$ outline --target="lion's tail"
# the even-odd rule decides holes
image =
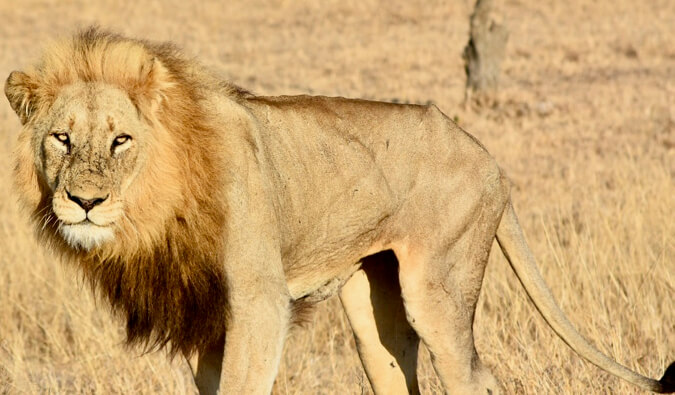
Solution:
[[[632,383],[643,389],[661,393],[668,393],[675,392],[675,362],[668,367],[662,379],[657,381],[641,375],[619,364],[599,351],[581,336],[558,306],[537,267],[535,259],[526,243],[523,233],[510,202],[504,212],[496,234],[497,240],[503,252],[528,294],[543,317],[550,326],[560,337],[566,343],[577,353],[584,358],[604,370],[627,381]]]

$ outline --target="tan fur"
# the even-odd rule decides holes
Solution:
[[[631,373],[595,351],[568,323],[549,295],[525,244],[509,202],[508,183],[486,149],[433,106],[402,105],[324,97],[257,97],[221,80],[181,55],[172,45],[147,43],[92,29],[51,45],[36,68],[10,74],[4,90],[23,125],[17,150],[16,185],[36,225],[41,240],[79,267],[96,292],[100,293],[127,322],[128,341],[182,352],[188,357],[197,352],[196,383],[202,393],[270,393],[288,328],[295,311],[339,292],[356,337],[364,367],[376,393],[417,392],[416,353],[420,338],[434,357],[434,366],[448,393],[498,393],[499,387],[474,350],[472,330],[473,316],[490,248],[495,235],[540,311],[567,342],[588,360],[647,389],[668,390],[672,377],[659,382]]]

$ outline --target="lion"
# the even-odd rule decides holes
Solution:
[[[201,393],[270,394],[287,334],[299,308],[339,294],[352,329],[367,376],[376,394],[418,393],[415,369],[420,340],[430,350],[435,370],[448,393],[497,394],[501,388],[476,353],[471,326],[491,245],[495,238],[538,310],[556,333],[581,356],[606,371],[649,391],[668,392],[675,390],[675,364],[657,381],[635,373],[598,352],[573,327],[554,300],[538,270],[515,215],[506,176],[486,149],[433,105],[414,105],[311,96],[258,97],[228,82],[182,54],[174,45],[133,39],[92,27],[48,46],[40,63],[24,72],[11,72],[4,92],[22,124],[16,153],[15,184],[43,243],[80,269],[86,281],[126,322],[127,343],[196,359],[195,383]]]

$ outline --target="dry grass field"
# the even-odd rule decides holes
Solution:
[[[333,0],[321,1],[259,0],[216,3],[179,1],[0,0],[0,77],[33,61],[45,40],[94,22],[130,35],[175,42],[237,83],[259,94],[316,94],[414,102],[432,101],[485,144],[514,182],[513,200],[541,269],[559,303],[582,333],[602,350],[638,372],[658,377],[675,355],[675,4],[672,0],[525,1],[503,0],[498,2],[511,32],[504,62],[499,105],[481,111],[462,107],[464,77],[461,53],[468,35],[468,18],[474,1],[418,1]],[[11,153],[20,124],[4,98],[0,109],[0,394],[73,393],[195,393],[187,365],[182,359],[167,360],[163,351],[147,354],[124,348],[122,324],[110,316],[107,306],[96,301],[76,273],[41,251],[17,206],[11,180]],[[475,323],[478,353],[511,394],[631,394],[639,391],[576,357],[551,331],[533,307],[497,247],[489,263]],[[336,299],[321,303],[310,326],[291,333],[274,390],[277,394],[329,394],[372,393],[357,357],[349,326]],[[441,392],[424,350],[420,372],[424,394]]]

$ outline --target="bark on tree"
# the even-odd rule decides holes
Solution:
[[[477,0],[470,22],[470,37],[463,53],[467,78],[465,94],[465,103],[474,103],[480,105],[496,103],[500,66],[501,62],[504,56],[506,44],[508,39],[508,30],[496,21],[493,6],[494,0]]]

